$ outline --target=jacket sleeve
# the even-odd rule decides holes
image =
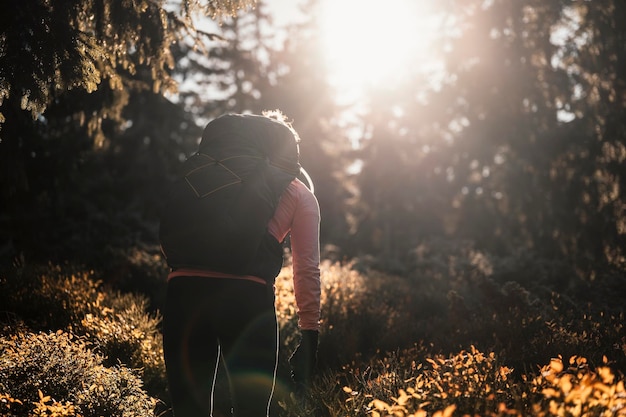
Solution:
[[[298,188],[298,197],[291,226],[291,246],[293,262],[294,280],[294,288],[300,329],[305,330],[319,330],[321,289],[320,282],[320,251],[319,236],[320,212],[317,200],[313,193],[299,181]]]
[[[289,185],[282,196],[273,217],[268,226],[268,231],[281,243],[290,232],[291,234],[291,250],[293,262],[293,281],[298,317],[298,325],[303,330],[318,330],[320,317],[320,298],[321,294],[320,281],[320,252],[319,235],[320,213],[319,206],[314,194],[299,180],[294,180]]]

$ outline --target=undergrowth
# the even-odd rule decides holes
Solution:
[[[52,417],[69,416],[95,417],[104,416],[153,416],[156,400],[147,395],[142,386],[142,382],[138,375],[130,369],[119,365],[108,367],[103,365],[103,357],[91,349],[90,343],[86,340],[60,330],[55,333],[24,333],[0,338],[0,413],[4,416],[48,416]]]
[[[441,243],[416,249],[411,271],[396,275],[375,269],[365,261],[322,264],[322,316],[317,375],[310,393],[300,397],[286,390],[289,371],[286,359],[299,340],[290,265],[284,267],[276,282],[276,306],[281,332],[281,349],[276,417],[348,417],[551,416],[626,416],[623,370],[626,366],[626,330],[624,326],[623,276],[612,272],[587,280],[557,262],[537,260],[523,253],[504,258],[490,256],[463,245],[448,247]],[[26,265],[0,270],[0,416],[171,416],[165,379],[159,316],[145,292],[129,294],[113,289],[106,275],[71,265]]]
[[[558,357],[519,380],[512,378],[512,369],[503,364],[494,353],[484,354],[473,347],[449,356],[427,354],[421,347],[383,355],[368,362],[345,366],[340,372],[331,372],[317,378],[308,398],[282,404],[281,417],[312,416],[435,417],[466,416],[504,417],[509,416],[523,417],[574,416],[599,417],[626,416],[626,393],[623,376],[618,377],[611,367],[604,365],[593,368],[584,357],[572,356],[567,362]]]
[[[105,287],[95,272],[70,266],[49,265],[20,267],[2,272],[0,278],[1,332],[0,349],[0,394],[4,396],[0,401],[6,409],[3,415],[90,416],[128,415],[147,416],[164,406],[156,398],[167,398],[159,316],[147,312],[148,299],[144,296],[120,293]]]

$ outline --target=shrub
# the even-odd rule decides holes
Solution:
[[[4,334],[18,334],[27,329],[47,331],[63,330],[83,337],[103,358],[105,367],[120,363],[137,371],[143,378],[146,389],[153,395],[164,396],[166,387],[161,334],[159,330],[160,318],[158,314],[147,314],[148,302],[146,296],[120,293],[103,286],[94,271],[84,271],[77,267],[49,265],[45,267],[37,266],[28,266],[3,272],[0,284],[0,298],[15,320],[11,323],[5,323]]]
[[[532,406],[532,415],[539,417],[545,417],[553,415],[599,417],[626,416],[626,392],[624,380],[619,380],[609,366],[601,366],[594,371],[589,365],[585,357],[572,356],[565,365],[561,357],[553,358],[549,364],[542,367],[540,374],[533,378],[531,384],[531,392],[535,400]]]
[[[3,309],[35,330],[66,329],[79,322],[86,314],[97,313],[104,298],[104,293],[99,290],[101,283],[96,277],[94,271],[87,271],[68,265],[63,266],[57,265],[27,265],[23,267],[16,267],[0,272],[0,299]]]
[[[98,351],[106,355],[104,363],[110,366],[120,362],[132,368],[140,370],[145,385],[149,392],[161,395],[165,390],[165,369],[163,357],[162,336],[158,328],[160,321],[159,317],[146,314],[148,299],[138,295],[108,293],[103,302],[104,306],[95,314],[89,313],[82,319],[77,327],[81,334],[85,334]]]
[[[385,354],[366,362],[350,365],[339,371],[326,373],[316,379],[309,396],[303,401],[282,402],[279,415],[283,417],[314,415],[320,417],[355,417],[359,416],[386,417],[442,417],[463,416],[502,417],[546,417],[553,416],[576,417],[626,417],[626,393],[624,382],[606,364],[594,370],[585,358],[577,356],[570,358],[568,366],[559,358],[553,358],[549,364],[521,379],[511,378],[513,369],[500,363],[500,359],[494,353],[484,354],[474,347],[449,356],[431,355],[420,345],[407,350]]]
[[[374,416],[387,415],[401,416],[418,415],[452,408],[463,415],[484,415],[497,411],[500,405],[513,403],[510,378],[511,368],[500,365],[494,353],[486,355],[473,347],[446,358],[440,355],[424,356],[424,350],[415,348],[386,355],[359,368],[344,370],[346,384],[342,389],[348,396],[345,407],[349,415],[361,415],[366,412]]]
[[[445,313],[445,293],[439,294],[427,291],[422,284],[411,281],[403,277],[395,276],[376,271],[361,273],[353,269],[351,263],[347,265],[324,263],[321,268],[322,294],[322,321],[318,360],[322,366],[337,367],[349,362],[359,355],[368,358],[377,352],[412,346],[415,340],[426,339],[437,331],[440,316]],[[282,330],[289,334],[294,334],[296,325],[292,283],[288,272],[280,274],[276,284],[278,293],[277,308]],[[287,346],[291,345],[294,341],[286,340]]]
[[[342,265],[338,264],[326,265],[322,268],[322,333],[320,341],[320,360],[334,366],[350,362],[358,352],[365,358],[375,355],[377,350],[388,351],[410,347],[413,343],[421,341],[431,346],[431,352],[456,352],[471,344],[484,351],[495,351],[519,372],[542,363],[559,354],[570,356],[576,354],[585,356],[597,364],[605,354],[622,367],[626,367],[626,338],[624,331],[623,276],[610,275],[584,279],[562,262],[540,258],[528,251],[497,256],[479,251],[473,245],[464,242],[434,241],[416,248],[410,272],[400,276],[372,268],[378,263],[361,261]]]
[[[90,349],[89,344],[85,339],[62,331],[54,333],[29,333],[0,338],[0,392],[7,401],[2,401],[3,413],[10,409],[11,415],[20,416],[36,415],[97,417],[118,415],[137,416],[151,416],[157,402],[144,392],[140,378],[131,370],[123,366],[105,367],[102,363],[103,357]]]

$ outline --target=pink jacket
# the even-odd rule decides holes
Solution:
[[[273,217],[268,224],[268,230],[280,243],[291,233],[291,247],[293,263],[294,283],[294,289],[300,328],[304,330],[319,330],[321,289],[320,284],[320,258],[319,235],[320,213],[316,197],[302,182],[296,179],[289,184],[283,193]],[[215,278],[245,279],[265,283],[261,278],[252,276],[241,276],[202,270],[179,269],[169,274],[168,279],[178,276],[203,276]]]
[[[275,213],[268,226],[269,232],[281,243],[290,231],[291,235],[291,246],[293,265],[295,298],[298,309],[299,327],[304,330],[318,330],[320,315],[320,258],[319,235],[320,212],[316,197],[303,183],[296,179],[290,183],[286,190],[282,195]]]

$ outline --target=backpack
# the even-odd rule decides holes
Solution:
[[[278,242],[267,230],[267,226],[273,215],[281,195],[288,185],[301,172],[298,160],[298,138],[287,125],[269,117],[252,115],[228,114],[211,121],[204,130],[198,151],[183,163],[182,174],[170,185],[160,219],[159,238],[162,250],[171,269],[184,268],[202,269],[233,274],[259,276],[270,284],[281,270],[283,258],[282,242]]]

